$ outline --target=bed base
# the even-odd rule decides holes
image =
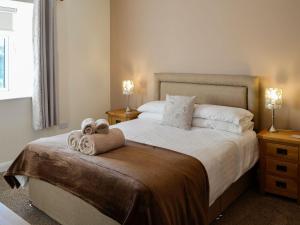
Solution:
[[[241,177],[241,178],[230,186],[215,202],[209,209],[209,223],[213,222],[217,217],[221,214],[238,198],[251,186],[255,184],[256,180],[256,175],[257,167],[255,166]]]
[[[80,225],[84,224],[93,225],[120,225],[119,223],[101,213],[92,206],[74,195],[44,181],[34,179],[30,179],[29,184],[29,194],[33,205],[61,224],[64,225]],[[229,187],[215,202],[209,209],[209,220],[210,224],[214,220],[243,193],[244,193],[249,186],[255,182],[255,167],[245,174],[236,182]]]

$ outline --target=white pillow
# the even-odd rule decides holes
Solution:
[[[138,110],[140,112],[146,112],[155,113],[159,113],[163,114],[165,105],[165,101],[152,101],[147,103],[146,103],[139,107]]]
[[[191,97],[187,96],[173,96],[167,95],[166,100],[163,116],[162,123],[160,124],[179,128],[182,129],[190,129],[191,127],[193,112],[194,110],[195,96]]]
[[[208,128],[212,129],[221,130],[237,134],[241,134],[249,130],[253,130],[254,126],[254,123],[250,121],[248,122],[243,122],[239,125],[233,124],[235,123],[221,122],[223,121],[210,120],[199,118],[193,118],[192,125],[194,127]]]
[[[230,107],[226,106],[210,105],[206,104],[200,105],[196,104],[195,107],[194,114],[193,112],[193,117],[206,119],[213,120],[221,121],[230,123],[234,123],[235,125],[239,125],[243,122],[248,122],[252,120],[254,116],[250,111],[240,108]]]
[[[140,119],[149,119],[159,121],[161,121],[163,117],[163,114],[161,113],[154,113],[148,112],[144,112],[142,113],[137,117]]]

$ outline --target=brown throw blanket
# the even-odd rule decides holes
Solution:
[[[145,146],[129,144],[113,151],[97,156],[88,156],[68,149],[66,143],[67,135],[62,135],[43,139],[28,144],[6,173],[5,178],[12,188],[21,186],[14,175],[23,175],[45,181],[57,186],[77,196],[86,201],[103,213],[124,225],[207,225],[209,187],[207,174],[202,164],[195,158],[169,150]]]

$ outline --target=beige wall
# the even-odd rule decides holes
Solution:
[[[278,127],[300,129],[300,0],[229,0],[225,1],[195,0],[111,0],[111,103],[113,108],[124,106],[124,98],[121,92],[121,80],[126,79],[134,79],[138,88],[138,93],[132,98],[131,105],[136,106],[147,100],[151,99],[151,83],[154,72],[175,72],[219,74],[236,74],[261,75],[263,82],[262,90],[266,85],[284,88],[285,106],[278,113]],[[270,113],[263,109],[262,123],[265,128],[270,122]]]
[[[60,122],[66,122],[70,125],[68,129],[62,130],[55,128],[38,132],[32,131],[31,110],[31,102],[30,98],[14,100],[0,101],[0,163],[13,160],[27,142],[40,137],[66,132],[70,129],[78,128],[82,119],[88,117],[98,117],[105,116],[105,111],[109,109],[110,105],[110,99],[109,94],[110,90],[110,65],[109,61],[110,55],[110,5],[109,0],[68,0],[58,3],[58,69],[60,113]]]

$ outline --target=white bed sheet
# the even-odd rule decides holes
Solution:
[[[214,203],[216,199],[222,195],[227,188],[241,177],[245,173],[254,166],[258,159],[258,143],[255,131],[248,131],[241,135],[233,134],[228,132],[209,129],[207,128],[197,128],[195,127],[190,130],[186,130],[160,125],[160,121],[148,119],[137,119],[111,126],[119,128],[123,131],[127,140],[169,149],[192,156],[200,160],[206,169],[208,176],[210,189],[209,200],[210,206]]]

